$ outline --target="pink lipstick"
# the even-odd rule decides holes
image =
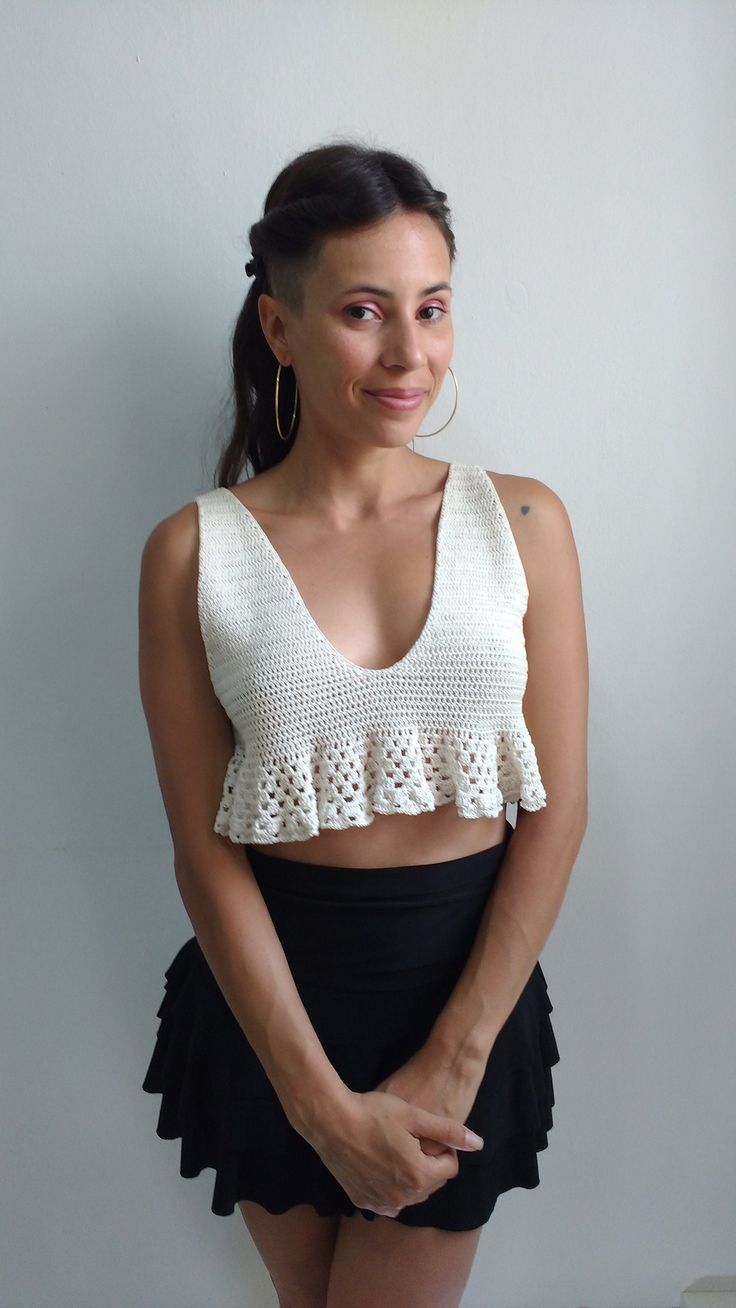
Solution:
[[[378,390],[365,392],[384,407],[396,411],[410,411],[418,407],[424,397],[425,392],[418,389],[384,388]]]

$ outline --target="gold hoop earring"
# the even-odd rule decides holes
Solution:
[[[444,429],[451,421],[455,414],[457,408],[459,393],[459,389],[457,379],[452,368],[448,366],[448,371],[450,372],[455,388],[455,399],[453,408],[449,418],[441,427],[430,433],[416,433],[416,437],[421,437],[434,436]]]
[[[285,437],[281,431],[279,415],[279,397],[280,377],[282,366],[279,362],[277,370],[275,389],[275,416],[277,431],[280,438],[284,441],[288,441],[292,435],[296,413],[298,394],[298,387],[296,377],[294,382],[295,386],[294,405],[289,430]]]

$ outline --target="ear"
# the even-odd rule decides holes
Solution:
[[[259,296],[257,305],[259,318],[264,335],[279,363],[285,367],[290,365],[291,361],[290,351],[287,336],[287,320],[282,302],[268,294],[263,293]]]

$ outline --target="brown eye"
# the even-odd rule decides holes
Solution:
[[[363,313],[367,312],[370,313],[376,312],[369,306],[363,305],[354,305],[347,308],[346,312],[352,316],[354,312]],[[354,319],[357,321],[368,321],[363,317]]]

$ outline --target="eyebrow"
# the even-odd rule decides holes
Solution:
[[[369,285],[361,285],[348,288],[342,294],[363,293],[367,293],[389,298],[394,298],[394,293],[388,289]],[[426,288],[420,292],[420,297],[435,293],[441,290],[452,290],[451,285],[447,282],[442,281]]]

